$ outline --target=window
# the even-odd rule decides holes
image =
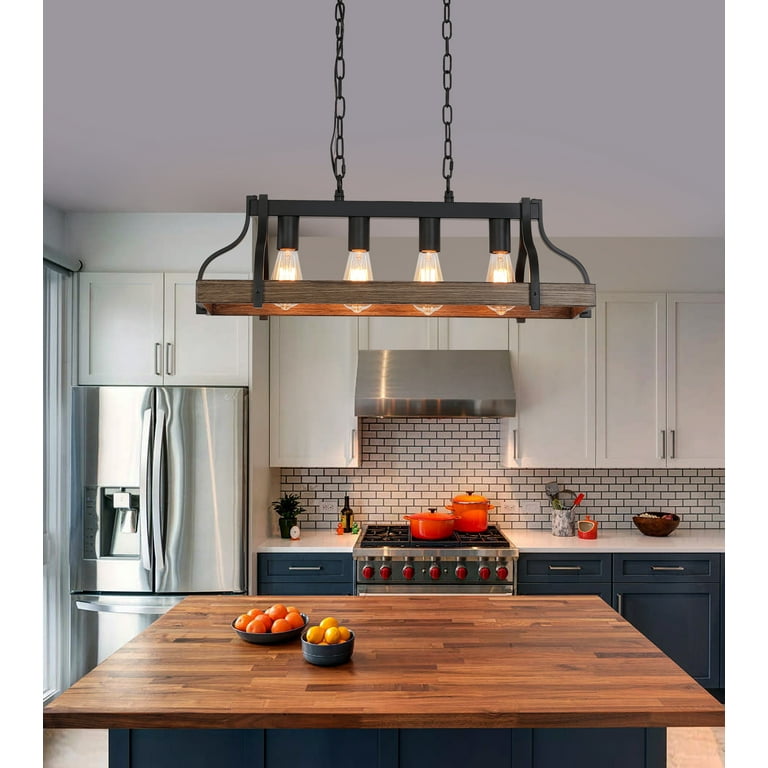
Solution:
[[[71,272],[63,270],[44,261],[43,274],[43,373],[44,377],[43,402],[43,575],[44,605],[43,638],[44,658],[43,694],[45,702],[64,688],[68,675],[68,645],[69,623],[68,568],[69,449],[70,385],[72,358],[73,276]]]

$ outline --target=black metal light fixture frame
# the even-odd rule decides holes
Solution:
[[[200,267],[197,280],[197,313],[206,314],[247,315],[353,315],[345,304],[372,304],[364,315],[418,315],[413,303],[442,304],[438,316],[498,317],[487,307],[498,304],[513,306],[506,316],[519,318],[536,317],[568,318],[590,316],[590,308],[596,304],[596,291],[583,265],[574,257],[553,244],[544,230],[541,199],[524,198],[518,203],[365,201],[272,200],[263,194],[247,196],[245,222],[242,231],[233,242],[210,255]],[[518,220],[520,233],[514,283],[462,282],[421,283],[406,281],[377,281],[357,283],[342,280],[324,281],[269,281],[268,244],[268,222],[270,217],[293,222],[302,217],[322,217],[347,218],[350,222],[350,234],[365,232],[355,220],[376,218],[488,220],[492,241],[504,243],[503,225],[493,223],[498,220]],[[204,279],[206,269],[213,260],[236,247],[245,237],[254,219],[256,228],[252,281]],[[537,221],[540,238],[549,249],[575,266],[581,275],[582,283],[541,283],[538,256],[532,232],[532,221]],[[280,310],[276,304],[296,304],[291,310]]]

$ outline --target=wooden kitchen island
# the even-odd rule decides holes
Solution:
[[[649,768],[666,765],[666,727],[724,725],[724,707],[597,596],[381,595],[359,597],[295,596],[289,598],[242,596],[190,596],[43,709],[44,728],[110,728],[110,768],[241,765],[281,768],[365,766],[371,768],[490,765],[508,768],[617,768]],[[352,661],[338,667],[314,667],[303,660],[299,637],[283,645],[252,645],[241,640],[229,626],[234,617],[252,607],[265,608],[276,601],[297,605],[314,623],[331,614],[357,633]]]

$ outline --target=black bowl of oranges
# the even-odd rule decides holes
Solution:
[[[354,647],[354,632],[342,625],[333,617],[325,617],[319,624],[306,627],[302,634],[302,651],[304,659],[309,663],[320,666],[335,666],[345,663],[351,658]]]
[[[288,606],[278,603],[264,609],[254,608],[234,619],[231,625],[240,638],[247,642],[255,644],[274,644],[286,642],[299,636],[308,624],[308,616],[300,611],[294,606]]]

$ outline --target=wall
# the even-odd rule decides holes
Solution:
[[[385,419],[365,418],[361,420],[361,467],[353,469],[284,468],[281,473],[281,490],[299,494],[307,511],[300,523],[305,528],[335,528],[345,493],[350,495],[350,504],[359,523],[402,523],[403,514],[442,507],[456,494],[471,491],[485,495],[497,507],[489,513],[489,522],[507,527],[550,529],[550,508],[543,486],[551,480],[586,496],[580,508],[598,520],[602,528],[632,528],[631,516],[646,511],[673,511],[681,516],[681,528],[724,528],[724,469],[512,469],[499,467],[499,419]]]

